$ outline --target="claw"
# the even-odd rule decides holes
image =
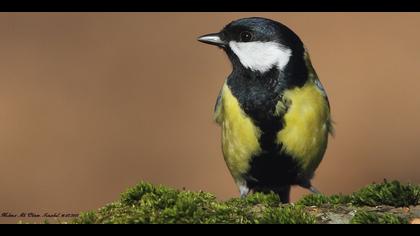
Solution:
[[[321,192],[314,187],[312,186],[310,186],[309,191],[310,191],[314,194],[323,194]]]

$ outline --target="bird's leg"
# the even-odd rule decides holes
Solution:
[[[279,196],[280,200],[283,204],[287,204],[290,203],[290,196],[291,186],[289,185],[287,186],[282,186],[284,187],[274,189],[274,192]]]

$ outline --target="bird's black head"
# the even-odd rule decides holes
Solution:
[[[201,42],[218,46],[224,49],[228,55],[234,67],[243,67],[252,71],[257,71],[262,73],[266,72],[275,67],[282,71],[289,63],[292,56],[296,56],[303,57],[304,47],[302,42],[296,34],[286,26],[278,22],[269,19],[256,17],[245,18],[234,21],[225,26],[219,33],[208,34],[197,38]]]

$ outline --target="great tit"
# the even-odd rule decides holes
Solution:
[[[291,186],[297,185],[316,193],[319,192],[311,185],[311,180],[325,153],[329,135],[333,130],[330,114],[330,107],[326,92],[318,78],[310,60],[308,52],[301,40],[291,29],[281,23],[268,19],[257,17],[236,20],[225,26],[219,33],[207,34],[197,38],[200,42],[215,45],[224,50],[232,64],[233,70],[224,83],[218,96],[214,111],[214,119],[222,128],[222,149],[224,158],[242,197],[252,192],[275,192],[283,203],[289,203]]]

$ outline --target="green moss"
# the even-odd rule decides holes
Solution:
[[[341,195],[337,195],[327,196],[319,194],[313,194],[305,196],[297,202],[299,203],[297,204],[308,206],[317,206],[328,205],[347,204],[351,202],[351,197],[349,196]]]
[[[262,205],[266,207],[275,207],[280,205],[281,203],[280,199],[278,195],[273,193],[266,194],[260,193],[253,193],[255,194],[251,194],[244,198],[235,198],[230,200],[225,203],[228,205],[234,207],[244,207],[249,206]]]
[[[352,219],[350,223],[353,224],[407,224],[409,223],[407,219],[393,214],[387,213],[380,213],[364,211],[360,211],[356,213],[356,214]]]
[[[299,204],[310,206],[319,206],[327,204],[337,205],[338,204],[351,204],[355,206],[372,206],[385,205],[397,207],[409,206],[418,204],[420,200],[420,190],[419,186],[408,184],[404,185],[397,181],[389,182],[385,180],[383,183],[370,185],[348,196],[342,195],[334,195],[330,196],[318,195],[310,195],[306,196],[299,201]]]
[[[73,223],[84,224],[115,224],[124,223],[129,224],[136,223],[140,224],[153,223],[189,223],[195,224],[222,223],[226,224],[233,223],[249,224],[258,223],[313,223],[315,219],[303,211],[301,207],[281,206],[278,196],[274,194],[264,194],[258,193],[249,195],[245,198],[238,198],[223,202],[217,201],[215,197],[209,193],[201,192],[180,191],[162,186],[154,186],[148,183],[142,183],[123,192],[120,201],[108,205],[95,212],[82,213]]]
[[[262,216],[258,223],[267,224],[315,224],[316,220],[314,216],[305,211],[304,206],[286,206],[279,208],[270,208],[265,211]]]
[[[224,202],[218,201],[214,195],[203,192],[182,191],[162,186],[155,186],[149,183],[141,183],[129,189],[122,194],[119,201],[109,204],[94,212],[83,213],[72,223],[83,224],[157,224],[162,223],[207,224],[211,223],[236,224],[254,224],[258,223],[267,224],[276,223],[287,224],[306,223],[304,224],[316,223],[316,218],[307,210],[307,206],[320,206],[328,204],[332,206],[337,206],[350,204],[354,206],[373,206],[380,205],[401,206],[416,205],[419,200],[419,186],[403,185],[398,182],[385,182],[381,184],[374,184],[348,196],[342,195],[325,196],[321,195],[309,195],[301,199],[296,205],[290,204],[281,204],[279,197],[273,193],[268,194],[256,193],[243,198],[235,198]],[[404,223],[407,221],[392,214],[381,214],[359,211],[353,219],[352,223]]]
[[[164,207],[169,204],[174,204],[174,197],[178,196],[179,191],[174,189],[162,186],[155,186],[149,183],[145,182],[141,182],[141,183],[132,188],[129,188],[126,192],[122,193],[120,201],[125,205],[129,205],[141,203],[140,201],[151,201],[156,200],[159,202],[147,202],[154,205],[157,207]]]
[[[420,198],[420,194],[419,187],[411,184],[404,185],[397,181],[388,182],[385,179],[384,183],[378,184],[373,184],[366,187],[357,192],[352,195],[351,203],[355,205],[370,206],[386,205],[398,207],[408,206],[413,205],[418,205]]]
[[[87,224],[92,224],[96,222],[97,220],[96,214],[93,212],[85,212],[80,214],[78,219],[76,220],[79,222],[83,222]]]

